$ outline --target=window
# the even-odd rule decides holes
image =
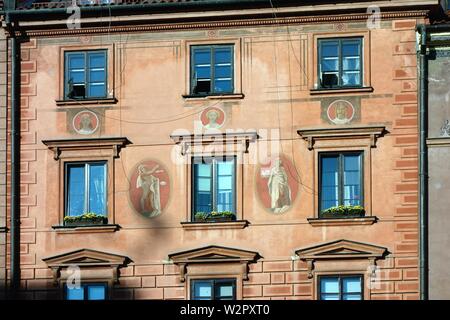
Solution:
[[[71,99],[103,98],[107,97],[107,50],[93,50],[91,51],[65,52],[65,97]]]
[[[359,275],[357,276],[323,276],[319,277],[319,300],[363,300],[363,277]]]
[[[235,213],[236,161],[236,157],[228,157],[206,158],[193,158],[193,212],[195,221],[195,213],[204,212],[204,213],[219,212],[230,212]]]
[[[191,94],[195,95],[230,94],[234,92],[234,65],[233,61],[234,49],[234,45],[215,45],[211,46],[191,46]]]
[[[320,87],[323,88],[362,87],[362,38],[347,38],[345,39],[323,39],[319,40],[319,67]]]
[[[65,296],[66,300],[106,300],[107,286],[106,284],[82,284],[78,287],[72,288],[65,285]]]
[[[236,279],[222,279],[218,280],[191,280],[191,300],[236,300]]]
[[[320,213],[329,208],[342,205],[347,206],[363,206],[363,192],[362,153],[357,153],[349,152],[347,153],[320,153],[319,156],[320,169],[319,167],[320,185],[320,193],[319,197],[320,207]]]
[[[66,163],[65,171],[66,183],[66,207],[65,216],[78,216],[87,213],[93,213],[106,216],[107,212],[106,205],[107,200],[106,195],[107,181],[106,162],[91,162],[87,163]]]

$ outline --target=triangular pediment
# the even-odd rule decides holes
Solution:
[[[50,267],[61,267],[70,265],[87,266],[102,266],[109,265],[114,266],[121,266],[127,264],[130,260],[128,257],[116,254],[88,249],[79,249],[81,250],[72,251],[65,253],[45,258],[42,260]]]
[[[216,246],[210,246],[174,253],[169,255],[169,258],[175,263],[196,263],[219,262],[246,262],[255,261],[260,255],[256,252],[239,249]]]
[[[351,259],[356,258],[382,258],[387,252],[386,248],[370,244],[361,243],[347,240],[338,240],[335,241],[324,243],[317,245],[296,250],[296,254],[303,260],[332,259],[343,259],[347,258]]]

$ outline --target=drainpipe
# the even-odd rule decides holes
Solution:
[[[10,34],[11,56],[11,177],[10,228],[11,247],[10,254],[10,266],[11,278],[10,285],[11,297],[15,298],[20,286],[20,80],[20,39],[17,39],[15,32],[16,22],[12,22],[7,12],[6,19],[7,28]],[[7,2],[7,10],[15,8],[15,1],[11,0]]]
[[[416,30],[420,33],[419,52],[419,75],[420,79],[419,90],[419,148],[420,152],[419,157],[419,221],[420,227],[419,234],[420,286],[420,300],[429,300],[429,279],[428,240],[428,156],[426,143],[428,122],[427,116],[428,102],[428,72],[427,49],[427,27],[424,25],[419,25]]]

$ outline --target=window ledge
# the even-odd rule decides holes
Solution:
[[[356,87],[354,88],[333,88],[327,89],[323,88],[317,89],[310,89],[310,93],[311,95],[330,94],[353,93],[373,92],[374,91],[373,87]]]
[[[246,220],[237,220],[237,221],[215,222],[181,222],[183,229],[188,230],[202,230],[223,229],[242,229],[248,226],[249,222]]]
[[[233,94],[213,95],[215,94],[203,96],[193,95],[183,95],[182,97],[187,101],[195,101],[214,100],[227,100],[240,99],[244,99],[245,95],[241,93],[237,93],[239,94]]]
[[[65,106],[94,105],[115,104],[119,101],[115,98],[103,98],[101,99],[81,99],[61,100],[57,100],[55,101],[57,106]]]
[[[426,142],[428,147],[433,147],[446,146],[450,146],[450,137],[438,137],[434,138],[428,138]]]
[[[7,227],[0,227],[0,233],[5,233],[9,230],[8,229]]]
[[[371,225],[377,222],[378,218],[374,216],[369,216],[367,217],[344,218],[309,218],[307,219],[310,224],[315,227],[330,226],[342,226],[365,225]]]
[[[51,227],[58,233],[64,234],[83,233],[104,233],[115,232],[119,230],[121,228],[120,225],[114,224],[109,224],[107,225],[103,225],[81,226],[63,226],[57,225]]]

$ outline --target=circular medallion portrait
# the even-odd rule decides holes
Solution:
[[[129,191],[130,200],[135,211],[146,217],[152,218],[159,216],[167,205],[169,199],[170,189],[170,184],[168,172],[161,164],[154,160],[145,160],[136,165],[131,172]]]
[[[347,124],[351,122],[355,115],[355,110],[352,104],[345,100],[338,100],[331,103],[327,111],[327,115],[330,121],[335,124]]]
[[[98,128],[99,124],[99,120],[97,116],[94,112],[88,111],[81,111],[74,116],[72,126],[73,124],[73,129],[79,134],[85,135],[89,135],[95,133]]]
[[[211,107],[204,109],[200,116],[200,119],[205,129],[218,129],[222,127],[224,125],[225,121],[225,113],[221,108],[215,107]]]
[[[269,159],[259,166],[256,175],[256,189],[260,200],[265,208],[276,214],[281,214],[289,210],[294,202],[298,194],[298,178],[296,174],[296,170],[292,162],[287,158],[282,155]]]

